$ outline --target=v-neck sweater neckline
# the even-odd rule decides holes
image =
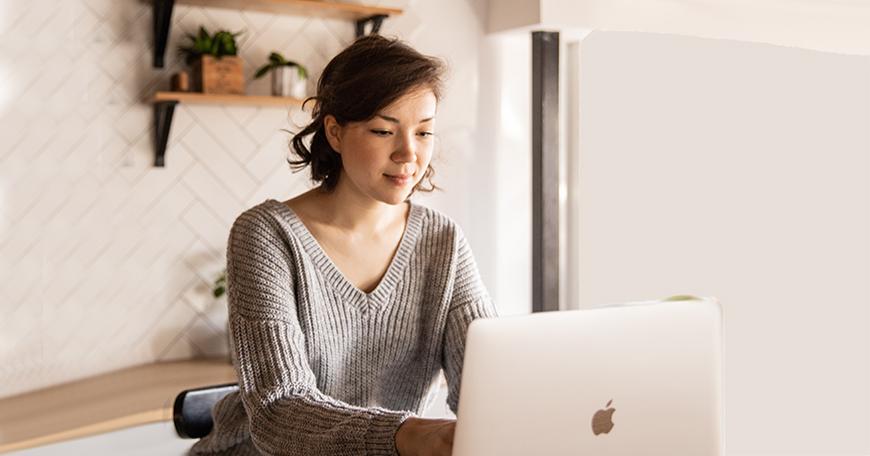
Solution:
[[[367,293],[360,289],[349,281],[323,249],[320,244],[293,209],[282,202],[270,198],[268,202],[278,207],[279,212],[284,215],[289,223],[293,233],[301,242],[305,251],[313,261],[316,267],[333,286],[340,296],[349,301],[362,311],[383,309],[388,303],[390,297],[396,286],[400,281],[413,253],[422,223],[422,214],[421,207],[408,199],[410,207],[404,230],[398,247],[385,273],[377,285],[372,291]]]

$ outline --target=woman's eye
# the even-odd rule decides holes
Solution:
[[[378,136],[384,137],[390,135],[392,135],[392,132],[387,130],[371,130],[371,132]],[[434,132],[423,131],[425,132],[419,132],[418,134],[424,137],[434,136]]]

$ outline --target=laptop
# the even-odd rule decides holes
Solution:
[[[661,300],[634,302],[595,308],[473,320],[468,329],[453,449],[453,456],[568,455],[624,456],[653,455],[684,456],[722,456],[721,380],[721,308],[716,297],[677,296]]]

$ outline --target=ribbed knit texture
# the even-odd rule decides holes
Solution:
[[[406,225],[396,253],[379,285],[367,294],[346,280],[296,214],[286,205],[271,198],[239,215],[231,228],[227,250],[227,277],[231,354],[241,390],[221,399],[213,409],[214,427],[210,434],[194,444],[189,454],[336,456],[341,455],[396,455],[395,432],[407,417],[422,415],[434,396],[439,371],[443,369],[448,385],[448,407],[456,414],[467,327],[473,319],[497,316],[497,312],[481,280],[469,246],[459,226],[442,213],[412,202]]]

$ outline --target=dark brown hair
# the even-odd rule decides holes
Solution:
[[[319,78],[316,95],[305,100],[302,109],[310,100],[315,102],[312,113],[312,121],[292,137],[290,147],[299,160],[286,159],[295,173],[310,164],[312,181],[319,182],[322,189],[330,191],[336,187],[342,167],[341,155],[332,148],[327,140],[324,121],[326,115],[333,115],[341,126],[349,122],[368,121],[381,110],[406,94],[420,87],[430,88],[437,100],[441,100],[446,65],[438,58],[424,55],[396,38],[387,38],[374,33],[357,39],[328,63]],[[423,177],[411,192],[419,191],[430,192],[438,188],[430,181],[435,172],[430,163]],[[304,139],[313,133],[310,148],[305,145]],[[421,187],[425,180],[430,187]]]

